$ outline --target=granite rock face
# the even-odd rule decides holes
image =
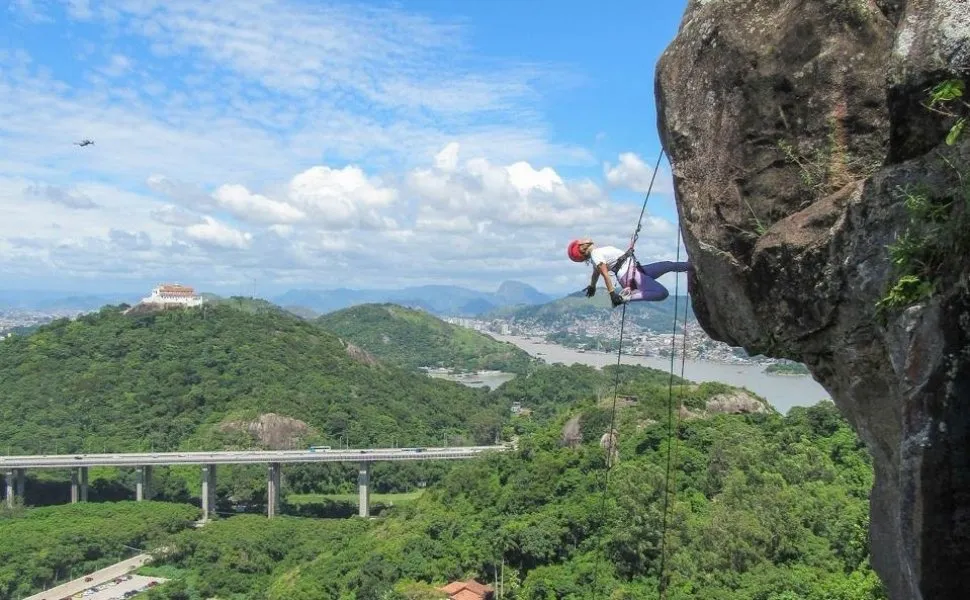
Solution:
[[[905,198],[918,194],[948,211],[946,223],[970,223],[970,130],[951,146],[943,142],[955,119],[927,110],[928,89],[947,79],[970,81],[970,1],[949,0],[690,0],[678,34],[659,61],[656,74],[659,129],[671,166],[685,246],[695,267],[692,302],[699,322],[712,337],[758,353],[805,362],[862,437],[874,458],[876,479],[871,498],[871,559],[893,600],[970,598],[970,230],[945,229],[926,280],[936,285],[932,295],[885,311],[876,307],[901,275],[888,250],[914,225]]]

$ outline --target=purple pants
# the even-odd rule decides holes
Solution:
[[[669,272],[688,272],[689,262],[681,262],[663,261],[641,266],[637,261],[635,269],[626,269],[622,276],[617,278],[624,290],[629,290],[628,301],[662,301],[669,296],[668,290],[655,280]]]

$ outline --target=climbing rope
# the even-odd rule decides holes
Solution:
[[[668,383],[668,420],[667,425],[668,431],[664,494],[661,546],[661,558],[658,581],[658,594],[661,600],[666,600],[667,582],[666,570],[668,521],[668,510],[672,493],[676,496],[676,471],[672,470],[675,435],[679,431],[683,396],[683,383],[679,386],[678,403],[676,414],[676,427],[674,423],[673,392],[674,364],[676,352],[677,321],[679,312],[679,277],[675,282],[675,300],[674,323],[671,339],[671,352],[670,369]],[[685,306],[682,333],[681,364],[680,378],[683,382],[686,358],[687,326],[687,306]],[[676,261],[680,262],[680,230],[678,226],[677,255]]]
[[[668,501],[670,493],[672,474],[671,467],[673,458],[672,453],[674,437],[673,418],[673,390],[674,360],[676,352],[676,334],[679,309],[679,278],[675,280],[675,304],[670,373],[668,385],[668,436],[661,549],[661,561],[658,591],[662,599],[666,597],[666,585],[665,580]],[[608,432],[607,453],[605,465],[601,515],[606,515],[606,500],[608,496],[609,476],[613,463],[613,455],[617,453],[619,432],[615,430],[617,398],[623,347],[627,302],[622,307],[610,423]],[[634,249],[642,227],[642,221],[646,208],[664,152],[663,149],[658,156],[637,223],[636,229],[631,239],[629,250]],[[684,318],[681,376],[683,380],[686,352],[687,311],[685,306]],[[680,262],[680,230],[678,226],[677,251],[677,261]],[[680,408],[677,409],[677,427],[679,428]],[[596,580],[599,588],[599,569],[597,569]],[[682,388],[678,397],[682,404]],[[631,261],[635,259],[631,253]]]
[[[632,249],[635,245],[642,227],[642,221],[650,194],[652,189],[661,160],[664,155],[664,151],[662,149],[661,152],[658,156],[651,178],[647,193],[642,206],[640,216],[639,214],[637,227],[632,237],[631,242],[629,247]],[[678,258],[679,256],[679,241],[678,243]]]

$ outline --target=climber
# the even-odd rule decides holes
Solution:
[[[677,262],[665,261],[642,265],[636,259],[631,248],[625,252],[613,246],[596,247],[591,239],[580,239],[571,241],[567,248],[567,255],[573,262],[589,262],[594,266],[590,284],[585,290],[586,296],[591,297],[595,296],[597,279],[602,276],[614,307],[633,301],[661,301],[669,297],[669,291],[656,280],[663,275],[670,272],[687,272],[690,267],[689,262]],[[614,275],[622,291],[617,292],[610,274]]]

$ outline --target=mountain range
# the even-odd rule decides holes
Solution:
[[[295,289],[266,299],[303,316],[308,317],[363,304],[392,303],[411,308],[418,308],[439,316],[478,316],[501,308],[542,304],[551,301],[555,297],[544,294],[527,284],[515,281],[505,281],[493,292],[478,291],[458,286],[444,285],[430,285],[391,289],[351,289],[345,288],[329,290]],[[150,288],[140,292],[87,294],[63,291],[26,291],[0,290],[0,309],[67,310],[91,311],[106,305],[125,303],[134,304],[150,293]],[[199,287],[199,292],[205,292],[204,287]]]
[[[555,297],[544,294],[527,284],[515,281],[506,281],[494,292],[483,292],[457,286],[443,285],[431,285],[383,290],[360,290],[343,288],[334,290],[292,290],[274,298],[272,302],[288,308],[295,307],[307,308],[320,313],[327,313],[361,304],[375,304],[392,303],[411,308],[419,308],[436,315],[474,317],[505,307],[542,304],[551,301]]]

